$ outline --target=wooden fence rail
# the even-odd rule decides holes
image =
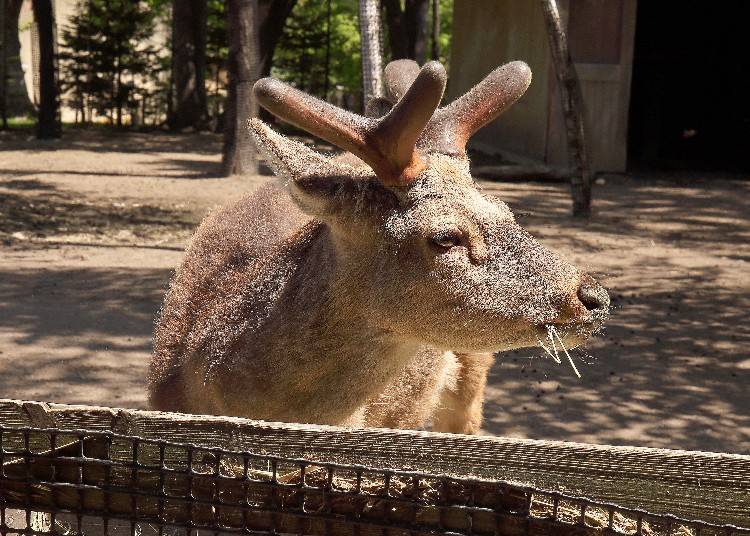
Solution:
[[[750,456],[634,447],[619,447],[573,443],[374,429],[353,429],[325,426],[273,423],[245,419],[19,401],[0,399],[0,425],[9,426],[110,431],[120,434],[213,448],[329,463],[358,465],[395,470],[504,481],[548,491],[556,491],[652,512],[750,528]]]

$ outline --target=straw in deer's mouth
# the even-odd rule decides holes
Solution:
[[[551,349],[543,343],[541,339],[537,338],[539,345],[557,364],[561,364],[561,360],[555,340],[556,339],[563,351],[575,373],[578,378],[581,378],[581,376],[560,335],[554,325],[550,324],[546,324],[545,327],[547,331],[547,339],[550,343]]]

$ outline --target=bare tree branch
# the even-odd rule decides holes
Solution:
[[[553,61],[558,82],[565,121],[568,152],[571,166],[573,170],[571,178],[571,188],[574,215],[586,217],[591,214],[591,188],[592,178],[585,134],[583,100],[580,83],[568,47],[567,37],[562,25],[556,0],[541,0]]]

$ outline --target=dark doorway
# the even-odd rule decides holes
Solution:
[[[720,2],[684,2],[676,0],[640,0],[637,12],[629,134],[629,167],[687,168],[722,171],[750,170],[750,48],[748,44],[747,24],[750,19],[750,3],[746,0],[724,0]]]

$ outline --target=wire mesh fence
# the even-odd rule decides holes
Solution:
[[[686,520],[670,515],[660,515],[503,482],[287,458],[155,440],[103,432],[0,426],[0,535],[139,535],[258,534],[297,534],[375,536],[432,534],[512,536],[543,535],[633,534],[651,536],[750,536],[750,530],[733,526]]]

